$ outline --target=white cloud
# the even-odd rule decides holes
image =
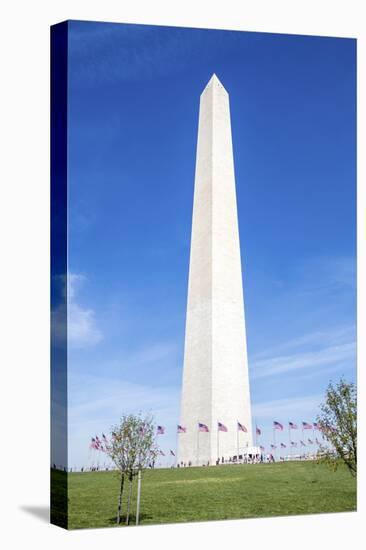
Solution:
[[[159,437],[159,443],[168,456],[169,448],[174,449],[176,444],[176,425],[178,421],[180,397],[180,388],[170,386],[158,387],[142,383],[141,384],[124,381],[117,378],[89,375],[70,375],[69,380],[69,413],[68,417],[69,435],[69,466],[90,464],[90,458],[89,447],[90,437],[96,434],[108,433],[112,425],[116,423],[123,414],[132,413],[153,414],[155,421],[166,427],[166,435]]]
[[[172,342],[159,342],[152,345],[148,346],[137,352],[131,357],[130,356],[130,361],[137,367],[141,365],[145,365],[158,362],[169,358],[170,360],[176,355],[177,351],[177,345]]]
[[[82,348],[92,346],[98,343],[102,340],[102,334],[97,325],[95,313],[93,309],[82,307],[76,300],[77,293],[79,288],[86,280],[86,276],[79,274],[69,273],[68,282],[68,342],[71,348]]]
[[[86,276],[82,274],[78,274],[69,272],[68,277],[68,297],[69,301],[73,301],[77,292],[82,285],[87,280]]]
[[[301,283],[296,293],[306,296],[311,295],[337,294],[341,292],[354,292],[356,287],[356,259],[353,257],[326,257],[321,257],[309,258],[297,264],[295,268],[294,274]]]
[[[293,370],[306,369],[331,365],[337,366],[341,363],[343,364],[349,361],[353,361],[355,354],[355,342],[351,343],[328,347],[319,351],[312,352],[298,353],[269,358],[252,363],[253,374],[253,378],[261,378],[275,375]]]
[[[102,334],[97,326],[95,312],[91,309],[82,308],[79,304],[70,301],[68,311],[68,341],[70,346],[74,348],[82,348],[92,346],[98,343],[102,340]]]
[[[306,416],[308,415],[312,417],[319,412],[319,404],[323,401],[324,397],[321,393],[304,397],[293,397],[286,399],[273,400],[255,404],[252,407],[252,412],[253,416],[262,419],[270,419],[271,421],[275,418],[281,420],[290,418],[299,421],[306,420]]]
[[[354,339],[354,327],[344,327],[327,332],[315,332],[290,341],[281,345],[261,353],[254,357],[250,365],[251,371],[251,377],[255,379],[277,375],[292,371],[308,371],[316,368],[318,372],[326,366],[328,371],[338,369],[341,365],[346,365],[350,366],[355,365],[356,343]],[[292,353],[282,353],[287,350]],[[314,349],[308,352],[309,347]],[[306,350],[301,348],[306,345]]]
[[[141,383],[141,384],[126,381],[116,378],[81,374],[83,375],[70,375],[69,380],[69,420],[78,419],[82,416],[88,419],[91,415],[95,418],[108,418],[112,420],[118,419],[122,414],[140,410],[160,412],[175,403],[178,393],[177,388],[156,386]]]
[[[66,335],[67,337],[70,348],[83,348],[93,346],[100,342],[103,337],[102,333],[97,324],[96,315],[94,310],[81,305],[76,299],[80,286],[84,284],[87,279],[83,274],[68,273],[68,290],[67,294],[68,302],[68,307],[63,303],[56,308],[52,313],[52,323],[53,343],[59,346],[65,346]],[[61,280],[63,287],[63,294],[66,290],[65,283],[65,276]]]
[[[351,325],[332,328],[332,330],[319,330],[301,335],[271,347],[261,352],[255,354],[255,360],[281,354],[297,348],[301,348],[307,346],[319,346],[317,347],[346,343],[354,340],[355,336],[355,327]]]

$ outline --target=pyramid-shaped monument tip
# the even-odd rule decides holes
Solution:
[[[215,73],[213,73],[207,85],[207,87],[209,86],[216,85],[214,84],[219,85],[223,88],[225,89],[225,88],[220,80]]]

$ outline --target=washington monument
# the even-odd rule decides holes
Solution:
[[[241,264],[230,116],[229,95],[217,77],[214,74],[201,95],[200,104],[191,241],[182,392],[177,461],[190,462],[194,465],[211,464],[244,452],[247,447],[252,445],[252,426]]]

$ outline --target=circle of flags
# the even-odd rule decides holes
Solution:
[[[284,450],[288,446],[291,448],[311,446],[320,446],[321,443],[317,437],[314,437],[314,430],[323,431],[320,425],[316,422],[309,423],[303,420],[299,425],[291,421],[288,422],[289,441],[287,446],[284,442],[275,443],[275,431],[284,432],[284,425],[277,420],[272,423],[274,441],[269,445],[270,451],[275,451],[278,447]],[[103,432],[101,439],[97,436],[91,438],[90,449],[106,453],[108,444],[108,440]],[[313,439],[304,437],[298,441],[293,441],[290,435],[290,431],[301,429],[304,436],[304,430],[313,430]],[[208,425],[198,421],[197,426],[198,432],[209,433],[210,429]],[[226,425],[218,420],[216,427],[218,432],[228,432],[230,431]],[[156,430],[156,435],[158,436],[167,434],[165,426],[157,425]],[[243,424],[237,421],[236,426],[237,432],[241,431],[248,434],[248,428]],[[187,433],[187,427],[179,424],[177,426],[177,434],[183,434]],[[262,435],[262,429],[255,424],[255,431],[256,437]],[[176,453],[170,448],[169,455],[175,457]],[[260,450],[264,453],[266,448],[262,445],[259,445]],[[158,451],[162,457],[167,455],[161,450]],[[113,441],[116,434],[112,432],[111,437]],[[331,426],[328,430],[335,431]]]

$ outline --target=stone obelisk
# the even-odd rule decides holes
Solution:
[[[229,95],[217,77],[214,74],[201,95],[199,117],[189,275],[180,425],[187,431],[178,435],[178,463],[191,461],[192,465],[214,464],[218,458],[227,458],[245,452],[246,447],[252,445],[252,428],[241,265],[230,117]],[[198,423],[205,424],[209,432],[199,431]],[[228,430],[218,431],[218,421]],[[238,430],[238,422],[248,431]]]

